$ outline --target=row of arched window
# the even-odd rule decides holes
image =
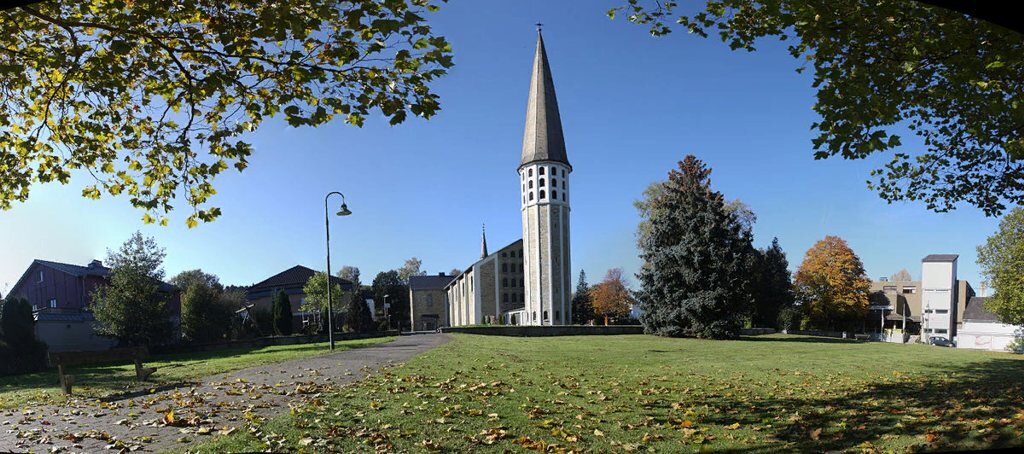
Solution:
[[[534,194],[531,190],[523,199],[523,203],[534,200]],[[558,192],[556,189],[552,189],[551,198],[550,200],[555,201],[559,200]],[[546,199],[546,191],[542,189],[538,191],[538,199],[542,200]],[[564,191],[561,197],[561,201],[567,201],[566,196]]]
[[[517,283],[518,281],[519,287],[521,287],[525,284],[525,280],[518,280],[512,277],[511,282],[511,286],[513,287],[517,287]],[[506,288],[509,287],[510,280],[507,278],[503,278],[502,281],[502,287]]]
[[[559,170],[555,167],[553,165],[550,169],[550,175],[556,176]],[[538,175],[545,175],[545,167],[542,166],[538,168]],[[528,177],[533,177],[533,168],[529,168],[527,174]],[[567,175],[563,168],[561,171],[561,175],[563,178]]]

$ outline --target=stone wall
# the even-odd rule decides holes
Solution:
[[[155,346],[150,349],[151,353],[158,354],[185,353],[213,351],[232,349],[257,348],[278,345],[291,345],[324,342],[328,341],[328,336],[325,334],[313,336],[277,336],[252,339],[200,344],[185,344],[165,346]],[[333,339],[337,342],[347,340],[373,338],[399,335],[398,331],[393,331],[383,332],[361,333],[335,333]]]
[[[482,326],[441,328],[443,333],[460,333],[505,336],[530,337],[589,335],[610,335],[643,334],[643,327],[638,325],[600,326],[570,325],[566,326]]]

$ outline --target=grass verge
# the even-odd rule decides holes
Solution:
[[[886,451],[969,449],[1024,445],[1024,361],[1012,355],[914,345],[901,345],[779,335],[751,337],[736,341],[710,341],[642,336],[595,336],[514,338],[455,334],[453,342],[270,421],[192,448],[199,452],[278,451],[444,451],[503,450],[667,452],[711,450]]]
[[[320,355],[328,352],[327,342],[307,344],[274,346],[251,349],[233,349],[210,352],[186,353],[154,356],[144,363],[148,367],[156,367],[157,371],[147,383],[135,380],[134,366],[130,364],[88,366],[73,369],[69,372],[75,376],[74,394],[78,398],[103,398],[111,395],[188,383],[207,376],[265,364]],[[55,369],[43,372],[0,378],[0,409],[6,409],[60,402],[64,399]],[[336,351],[368,346],[393,341],[394,336],[336,342]]]

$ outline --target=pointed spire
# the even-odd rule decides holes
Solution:
[[[482,224],[481,254],[480,258],[482,259],[487,257],[488,253],[486,239],[485,225]]]
[[[538,23],[537,44],[530,87],[522,152],[521,166],[536,161],[554,161],[568,164],[562,128],[553,81],[539,24]]]

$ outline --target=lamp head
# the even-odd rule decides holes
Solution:
[[[347,204],[343,203],[342,204],[340,208],[340,209],[336,214],[339,216],[347,216],[352,214],[352,212],[348,209]]]

